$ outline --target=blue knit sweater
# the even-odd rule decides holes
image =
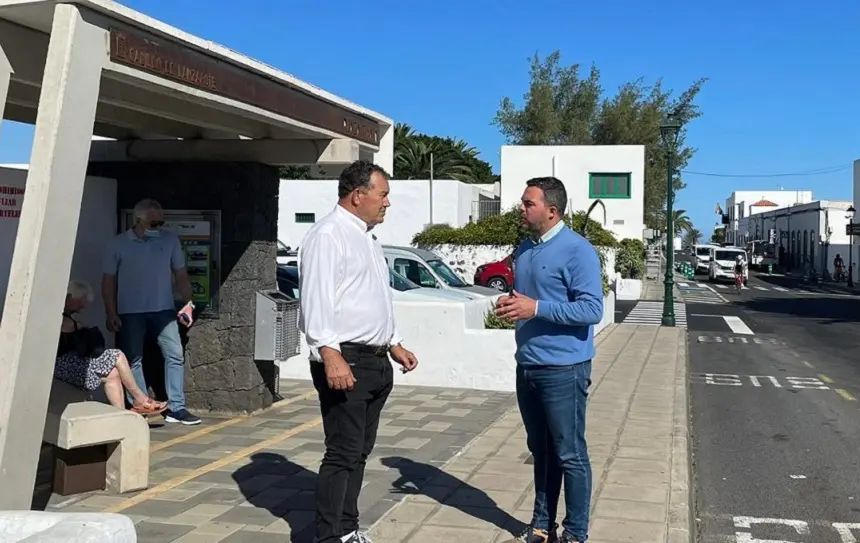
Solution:
[[[526,241],[516,250],[514,264],[514,289],[520,293],[536,300],[538,304],[536,318],[517,322],[516,331],[517,352],[515,357],[518,364],[528,366],[549,365],[556,366],[577,364],[592,359],[595,353],[593,341],[593,326],[601,321],[603,314],[603,299],[601,269],[597,252],[586,239],[564,226],[558,233],[544,242]]]

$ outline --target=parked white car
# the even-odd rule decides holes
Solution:
[[[390,279],[390,284],[393,291],[393,300],[400,300],[431,301],[440,301],[444,302],[453,301],[463,302],[470,301],[472,298],[465,293],[454,290],[450,290],[422,287],[414,283],[392,269],[389,269]]]
[[[498,297],[499,291],[491,288],[469,284],[458,275],[436,254],[427,250],[409,247],[388,246],[384,244],[383,249],[389,268],[395,271],[417,285],[427,288],[453,291],[466,294],[471,299]]]
[[[297,265],[297,261],[298,255],[297,251],[286,245],[278,239],[277,244],[277,264],[282,265]]]
[[[735,247],[711,247],[709,270],[709,279],[712,283],[721,280],[734,281],[734,268],[738,255],[742,256],[745,264],[743,282],[745,286],[747,284],[749,267],[748,263],[747,254],[744,249]]]

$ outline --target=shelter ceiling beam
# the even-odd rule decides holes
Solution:
[[[334,166],[348,164],[360,158],[360,147],[357,141],[345,139],[325,140],[229,140],[198,139],[200,140],[144,140],[122,141],[96,141],[91,144],[90,160],[95,162],[148,161],[231,161],[240,161],[257,162],[274,165],[316,164]]]

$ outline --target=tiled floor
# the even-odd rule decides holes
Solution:
[[[285,541],[285,534],[292,534],[291,541],[310,541],[314,481],[324,446],[316,397],[306,381],[283,382],[281,392],[291,403],[254,416],[237,419],[206,419],[206,426],[191,428],[170,425],[152,429],[151,486],[147,492],[119,497],[100,493],[74,500],[54,496],[47,509],[80,512],[110,511],[124,513],[136,521],[139,543],[239,541],[248,542]],[[429,479],[439,475],[441,467],[514,405],[513,394],[464,390],[406,387],[400,386],[395,389],[384,411],[376,447],[368,464],[361,498],[362,522],[369,527],[407,494]],[[207,427],[214,430],[200,436]]]

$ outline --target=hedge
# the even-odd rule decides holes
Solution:
[[[502,214],[484,218],[479,221],[456,228],[446,225],[432,225],[413,236],[412,245],[419,246],[450,245],[466,246],[470,245],[509,246],[513,249],[529,236],[529,232],[523,227],[520,212],[515,208]],[[596,248],[618,248],[619,244],[613,234],[605,229],[601,224],[589,218],[586,237]],[[565,223],[574,230],[581,232],[586,223],[586,214],[583,210],[565,216]],[[606,264],[604,251],[597,250],[601,265],[604,296],[610,291],[610,285],[605,268]]]
[[[640,277],[644,274],[645,266],[645,247],[643,241],[634,239],[628,238],[621,240],[619,249],[616,254],[616,271],[620,273],[623,278],[636,278]]]
[[[528,237],[529,233],[522,225],[520,213],[517,209],[511,209],[505,213],[484,218],[479,221],[456,228],[445,225],[431,225],[413,237],[412,244],[418,246],[443,245],[464,245],[517,246]],[[619,247],[618,242],[613,234],[604,229],[601,224],[589,218],[587,237],[593,245],[603,247]],[[586,220],[585,212],[579,211],[565,217],[565,222],[573,229],[581,232]]]

